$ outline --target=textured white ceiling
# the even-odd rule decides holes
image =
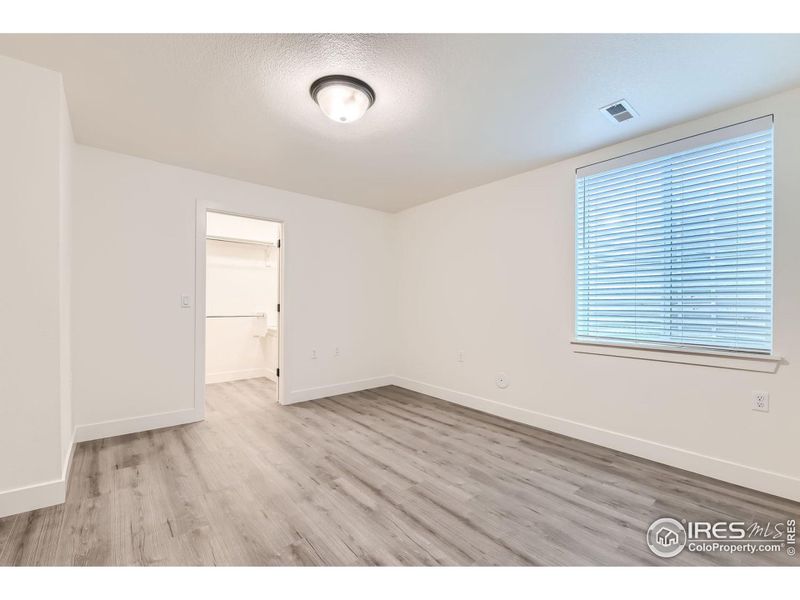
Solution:
[[[0,35],[0,53],[62,72],[76,136],[81,143],[299,192],[390,211],[395,211],[800,84],[800,35],[340,35]],[[361,121],[344,125],[327,120],[309,97],[308,87],[315,78],[336,72],[364,78],[376,90],[377,102]],[[630,101],[642,118],[622,125],[611,124],[596,109],[623,97]]]

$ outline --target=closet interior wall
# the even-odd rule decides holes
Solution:
[[[206,333],[206,384],[260,377],[276,380],[278,360],[279,247],[280,224],[219,213],[209,212],[207,224]]]

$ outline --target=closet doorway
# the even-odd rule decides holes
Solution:
[[[261,219],[210,211],[206,213],[205,267],[205,381],[207,385],[251,379],[264,378],[274,383],[275,401],[279,399],[281,337],[281,223]]]

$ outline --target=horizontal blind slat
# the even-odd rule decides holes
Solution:
[[[746,162],[735,166],[723,165],[706,169],[704,173],[697,173],[690,177],[686,176],[681,177],[672,172],[664,172],[657,178],[630,182],[626,185],[602,188],[587,185],[585,193],[587,203],[594,207],[602,207],[635,197],[643,197],[657,195],[668,189],[680,188],[685,194],[700,190],[737,178],[743,181],[755,181],[765,178],[771,166],[771,161],[761,156],[749,158]]]

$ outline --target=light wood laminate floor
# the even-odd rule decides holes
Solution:
[[[798,504],[675,469],[478,412],[392,386],[286,407],[276,405],[274,385],[265,378],[207,386],[206,422],[83,443],[76,448],[66,504],[0,519],[0,565],[407,565],[799,564],[784,553],[749,555],[683,553],[670,560],[652,555],[643,541],[647,527],[657,517],[773,522],[800,515]]]

